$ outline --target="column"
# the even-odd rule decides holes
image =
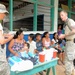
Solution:
[[[53,31],[54,30],[54,0],[50,0],[50,3],[53,7],[52,6],[50,10],[50,14],[51,24],[50,31]]]
[[[33,31],[37,31],[37,15],[38,9],[37,11],[38,7],[37,8],[38,4],[37,6],[37,0],[36,1],[34,4],[34,15],[33,20],[34,18],[33,23]]]
[[[72,0],[68,0],[68,3],[69,11],[71,11],[72,5]],[[71,18],[71,12],[68,12],[68,17]]]
[[[55,31],[56,32],[57,31],[58,21],[58,0],[51,0],[51,3],[54,7],[51,8],[51,20],[52,24],[51,31]]]
[[[13,0],[9,0],[9,18],[10,23],[9,26],[10,24],[9,28],[10,26],[10,31],[14,30],[13,29]]]

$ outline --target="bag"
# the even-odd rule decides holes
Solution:
[[[11,71],[25,71],[29,70],[33,68],[33,63],[29,60],[22,61],[24,60],[20,61],[22,62],[16,63],[11,67]]]
[[[26,53],[24,53],[21,58],[23,60],[29,60],[33,62],[33,65],[36,65],[38,62],[38,56],[30,52]]]
[[[22,60],[21,58],[14,56],[13,57],[9,57],[8,60],[8,62],[11,68],[11,71],[24,71],[29,70],[33,68],[33,62],[29,60]]]

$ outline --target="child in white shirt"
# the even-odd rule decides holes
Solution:
[[[34,40],[34,34],[29,34],[28,38],[28,42],[30,46],[29,51],[30,52],[34,54],[35,54],[37,50],[35,49],[37,49],[36,46],[36,42]]]

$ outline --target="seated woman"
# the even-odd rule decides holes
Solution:
[[[42,39],[42,42],[43,48],[48,49],[49,49],[51,45],[51,41],[49,37],[49,33],[48,32],[44,32]]]
[[[58,64],[61,64],[61,61],[63,64],[64,60],[64,55],[63,46],[64,42],[58,39],[58,34],[55,32],[53,35],[52,44],[58,43],[53,47],[58,51],[58,55],[59,59]]]
[[[19,51],[20,49],[21,51],[24,46],[24,44],[25,40],[23,39],[24,35],[23,34],[23,30],[19,29],[14,36],[14,37],[10,42],[8,46],[8,48],[11,53],[10,52],[10,56],[19,56],[18,51]]]

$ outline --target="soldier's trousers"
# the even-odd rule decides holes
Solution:
[[[65,55],[65,63],[66,75],[74,75],[74,67],[73,63],[74,57],[75,43],[74,43],[70,41],[66,42]]]
[[[10,72],[9,67],[7,62],[4,62],[0,61],[0,75],[10,75]]]
[[[70,61],[66,59],[65,62],[65,67],[66,71],[65,69],[66,75],[74,75],[74,68],[73,61]]]

